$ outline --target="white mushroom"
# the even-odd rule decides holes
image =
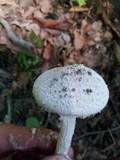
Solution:
[[[61,117],[62,124],[57,144],[56,151],[57,154],[67,155],[69,147],[70,147],[72,137],[74,133],[75,124],[76,120],[77,117],[84,118],[89,117],[87,116],[93,115],[101,111],[105,106],[106,105],[109,98],[109,92],[106,84],[102,77],[93,70],[80,64],[78,65],[74,65],[55,68],[45,72],[37,78],[37,79],[34,84],[33,88],[33,92],[36,102],[41,106],[47,111],[52,111],[50,112],[58,113]]]

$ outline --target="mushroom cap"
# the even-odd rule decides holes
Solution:
[[[73,65],[61,67],[60,67],[49,70],[40,75],[35,82],[33,86],[33,94],[37,103],[47,111],[50,111],[65,116],[73,116],[83,118],[85,118],[91,115],[93,115],[99,112],[104,108],[108,101],[109,97],[109,91],[107,86],[105,82],[102,77],[93,70],[81,64],[77,64]]]

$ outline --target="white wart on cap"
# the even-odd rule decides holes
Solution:
[[[36,101],[42,108],[43,106],[45,110],[57,113],[61,116],[62,121],[62,125],[56,151],[56,153],[64,155],[67,155],[68,150],[70,146],[71,141],[74,130],[76,117],[85,118],[91,115],[93,115],[99,112],[104,108],[108,101],[109,97],[109,93],[108,88],[105,82],[102,77],[93,70],[80,64],[78,65],[74,65],[62,67],[55,68],[45,72],[37,78],[37,79],[34,84],[33,89],[33,93]]]

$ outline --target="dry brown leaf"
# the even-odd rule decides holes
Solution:
[[[49,42],[45,47],[43,55],[43,58],[46,60],[50,60],[52,52],[53,52],[53,47]]]
[[[97,32],[101,30],[102,26],[102,23],[99,19],[99,21],[95,21],[92,25],[92,29]]]
[[[0,0],[0,5],[16,5],[16,0]]]
[[[47,37],[47,41],[52,45],[57,48],[58,47],[60,46],[59,42],[57,38],[58,37],[53,37],[49,36],[51,37]]]
[[[26,89],[27,83],[28,85],[29,78],[27,73],[24,72],[20,74],[18,78],[17,85],[20,89],[21,88]]]
[[[26,7],[34,4],[34,0],[17,0],[18,4],[22,7]]]
[[[35,11],[33,15],[34,19],[36,19],[36,20],[40,18],[44,19],[42,18],[44,18],[44,14],[39,10]]]
[[[27,25],[26,25],[25,29],[30,32],[34,32],[38,37],[40,34],[40,26],[36,23],[30,22],[32,23],[30,23]]]
[[[72,23],[74,22],[70,22],[66,20],[57,20],[49,19],[45,19],[43,13],[39,12],[41,11],[36,11],[34,14],[34,19],[37,20],[40,25],[45,28],[49,28],[56,29],[64,31],[68,30],[72,27]]]
[[[39,23],[41,26],[48,28],[54,28],[59,25],[60,25],[61,22],[57,20],[48,19],[44,19],[39,17],[34,17]]]
[[[10,24],[15,25],[20,28],[22,28],[23,31],[23,27],[26,31],[33,32],[37,35],[39,35],[40,31],[40,28],[38,24],[33,22],[33,21],[26,20],[28,21],[26,21],[21,23],[20,21],[16,20],[15,20]]]
[[[93,41],[98,42],[102,40],[102,33],[98,32],[93,32],[95,33],[91,34],[91,36],[90,36],[92,40],[95,40]]]
[[[63,57],[64,65],[67,65],[76,64],[74,63],[79,64],[83,63],[84,59],[84,58],[79,51],[72,51],[69,55],[69,57],[67,56],[66,55],[64,52]]]
[[[38,1],[38,2],[41,8],[41,11],[44,13],[49,13],[52,9],[51,3],[50,0],[42,0]]]
[[[83,35],[81,34],[76,30],[74,32],[74,45],[76,50],[80,50],[84,48],[86,45],[90,45],[94,43],[92,40],[90,40],[87,38],[86,37],[83,33]]]
[[[45,73],[44,72],[50,69],[50,62],[48,61],[46,61],[42,67],[41,69],[41,73]]]
[[[85,50],[83,54],[84,58],[84,63],[87,67],[88,66],[92,68],[97,67],[104,64],[103,61],[105,61],[105,57],[104,54],[105,54],[107,49],[106,48],[104,45],[98,45],[100,44],[97,45],[96,43],[95,47],[91,47]]]
[[[41,7],[36,7],[30,6],[26,12],[25,11],[24,17],[25,19],[32,15],[35,11],[39,9]]]
[[[104,34],[104,39],[108,41],[111,41],[113,37],[113,35],[108,29]]]
[[[84,36],[80,34],[79,33],[79,32],[75,30],[74,33],[74,45],[76,50],[80,50],[84,47],[85,43],[85,41],[86,41]]]
[[[48,28],[44,29],[44,30],[54,36],[57,36],[61,34],[61,31],[56,29],[51,29]]]
[[[81,34],[84,34],[90,31],[92,27],[92,26],[87,20],[83,19],[81,25],[81,30],[80,28]]]
[[[64,31],[68,31],[72,26],[72,24],[68,22],[62,22],[54,28]]]
[[[59,46],[62,46],[70,43],[71,39],[71,37],[66,33],[62,33],[57,37],[58,43],[59,41]]]

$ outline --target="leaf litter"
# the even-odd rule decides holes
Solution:
[[[30,93],[34,79],[40,74],[51,68],[67,65],[76,64],[74,63],[81,64],[82,63],[98,71],[105,79],[108,83],[111,92],[109,105],[106,109],[106,111],[94,118],[86,119],[83,124],[82,120],[78,120],[76,129],[72,144],[75,154],[74,158],[78,160],[95,159],[104,160],[108,158],[111,159],[119,157],[120,138],[119,137],[119,127],[120,111],[118,107],[120,104],[118,100],[120,91],[119,79],[120,72],[119,67],[120,63],[119,52],[120,45],[117,40],[120,36],[119,30],[110,17],[110,11],[109,6],[114,5],[109,2],[100,3],[101,1],[98,2],[86,7],[75,6],[70,4],[66,6],[66,4],[60,5],[58,1],[47,0],[35,1],[29,0],[23,1],[7,0],[9,1],[0,0],[1,9],[0,14],[0,20],[4,19],[6,23],[5,26],[1,20],[0,31],[0,47],[5,48],[5,52],[1,53],[0,57],[2,60],[0,67],[3,73],[9,73],[12,75],[12,79],[4,76],[0,76],[3,86],[5,82],[8,89],[14,91],[12,95],[14,98],[13,106],[22,106],[27,106],[21,109],[23,110],[18,109],[17,113],[13,108],[13,117],[14,123],[19,124],[15,118],[22,119],[22,125],[25,125],[24,119],[34,114],[38,117],[43,113],[40,109],[35,109],[35,105]],[[59,122],[54,114],[50,114],[52,115],[43,121],[47,121],[47,126],[58,131],[59,126]],[[0,94],[3,96],[0,102],[2,111],[6,107],[3,107],[5,101],[5,93],[6,89],[0,87]],[[96,15],[90,9],[91,5],[93,9],[99,5],[104,10],[96,11]],[[21,57],[20,61],[17,60],[18,54],[23,54],[26,50],[29,51],[26,57]],[[25,42],[28,46],[29,42],[31,45],[26,48],[21,45],[20,41]],[[33,106],[29,105],[28,100],[28,96],[32,100]],[[31,88],[29,92],[26,90],[30,87]],[[30,51],[32,51],[32,56],[30,56]],[[12,65],[8,62],[12,60]],[[6,57],[8,57],[8,61],[6,61]],[[20,100],[18,105],[18,98]],[[11,35],[8,34],[10,31]],[[5,28],[8,27],[8,30]]]

